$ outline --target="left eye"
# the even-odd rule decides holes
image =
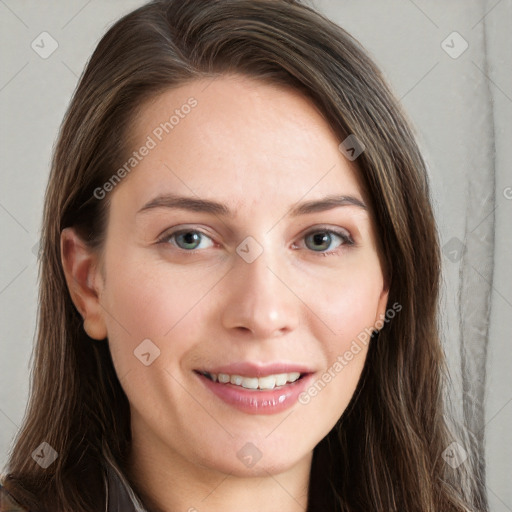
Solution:
[[[330,254],[334,252],[332,245],[338,238],[339,242],[336,248],[342,245],[353,245],[353,241],[348,234],[332,230],[325,229],[311,232],[305,235],[304,239],[306,246],[315,252],[326,254]]]

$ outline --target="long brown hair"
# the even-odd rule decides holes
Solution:
[[[46,192],[41,242],[39,310],[30,399],[25,418],[8,462],[5,485],[20,502],[33,510],[101,511],[105,500],[101,461],[105,449],[122,467],[130,446],[130,409],[112,364],[107,341],[92,341],[83,330],[82,319],[68,293],[60,256],[60,232],[73,225],[92,249],[102,251],[110,199],[97,200],[93,192],[110,179],[130,152],[130,127],[139,109],[156,94],[192,80],[234,72],[300,90],[312,100],[342,141],[353,133],[366,149],[357,159],[359,173],[370,200],[383,260],[390,277],[389,304],[400,303],[401,311],[371,341],[363,373],[350,404],[331,432],[315,447],[310,482],[308,511],[462,512],[486,509],[484,486],[472,469],[473,455],[456,469],[446,464],[442,452],[457,438],[447,423],[444,393],[447,375],[437,324],[440,259],[437,233],[430,202],[426,168],[405,115],[378,70],[359,43],[344,30],[298,0],[156,0],[136,9],[114,24],[98,44],[80,80],[60,130]],[[30,456],[44,440],[59,454],[55,462],[44,470]]]

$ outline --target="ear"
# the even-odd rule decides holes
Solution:
[[[61,259],[66,280],[72,301],[84,320],[84,328],[89,336],[94,339],[101,340],[107,338],[107,331],[104,319],[104,310],[100,303],[100,295],[104,285],[99,266],[97,254],[91,250],[80,237],[73,228],[64,228],[61,233],[60,241]]]

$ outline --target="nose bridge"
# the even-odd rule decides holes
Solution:
[[[285,259],[280,255],[277,247],[271,248],[271,239],[267,238],[264,246],[249,237],[239,245],[229,284],[230,290],[223,314],[223,323],[226,328],[244,328],[251,331],[258,337],[272,337],[280,332],[289,331],[295,329],[298,323],[300,301],[287,286],[283,283],[286,265]]]

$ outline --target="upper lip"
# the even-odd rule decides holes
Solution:
[[[237,362],[211,368],[198,369],[197,371],[204,372],[211,374],[217,374],[221,373],[230,375],[234,375],[254,377],[264,377],[270,375],[297,372],[301,374],[313,373],[313,370],[305,365],[292,363],[265,363],[243,362]]]

